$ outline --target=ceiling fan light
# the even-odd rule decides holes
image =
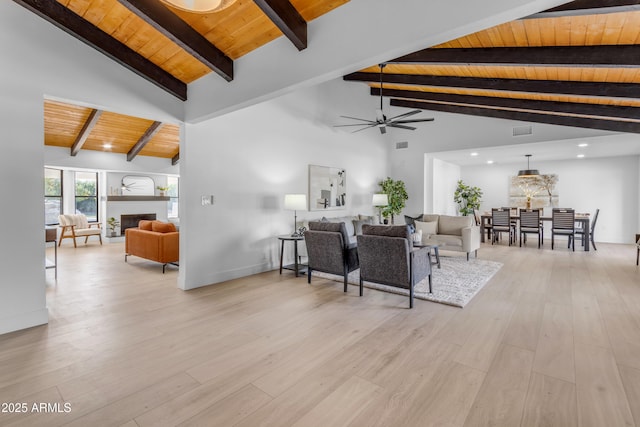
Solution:
[[[188,12],[203,13],[217,12],[224,9],[233,4],[237,0],[160,0],[174,7]]]

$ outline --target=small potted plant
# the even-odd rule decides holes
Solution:
[[[111,218],[108,218],[107,222],[109,229],[110,233],[110,237],[115,237],[116,235],[115,229],[120,225],[119,221],[115,218],[113,217],[109,217]]]
[[[169,190],[169,187],[156,186],[158,187],[155,187],[159,190],[159,194],[162,198],[163,197],[165,196],[165,192]]]

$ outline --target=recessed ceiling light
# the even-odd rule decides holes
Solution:
[[[489,160],[488,159],[487,164],[492,164],[495,162],[493,160]]]
[[[577,158],[583,158],[586,156],[583,154],[579,154],[578,153]]]
[[[587,143],[582,143],[578,144],[578,147],[582,147],[580,148],[586,147],[590,144]]]
[[[477,156],[480,154],[477,152],[473,152],[469,154],[472,156]]]
[[[110,149],[112,148],[112,144],[108,143],[104,143],[103,146],[104,149]]]

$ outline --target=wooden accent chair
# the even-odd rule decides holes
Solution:
[[[58,245],[59,247],[64,239],[69,238],[73,239],[74,247],[77,247],[76,237],[85,237],[85,244],[86,244],[90,236],[98,236],[101,246],[102,244],[101,234],[102,232],[100,223],[89,223],[86,216],[83,214],[63,214],[59,216],[59,224],[61,231]]]
[[[543,228],[540,222],[540,209],[520,209],[520,228],[519,232],[520,236],[520,246],[521,248],[523,240],[526,239],[527,234],[537,234],[538,238],[538,248],[540,249],[543,236]],[[525,241],[525,247],[526,245],[526,240]]]
[[[363,281],[373,282],[409,290],[409,307],[413,309],[414,289],[415,284],[428,277],[429,283],[429,291],[432,292],[431,260],[429,247],[414,248],[410,233],[406,225],[387,226],[362,225],[363,234],[357,236],[360,265],[360,296],[363,296]]]
[[[552,251],[554,248],[554,237],[558,235],[568,236],[568,247],[572,247],[573,251],[575,251],[575,211],[572,209],[553,208],[552,213]]]
[[[307,278],[310,285],[312,272],[314,270],[337,275],[342,275],[344,279],[344,292],[347,292],[348,282],[348,274],[353,271],[359,268],[359,261],[356,242],[350,244],[345,224],[344,222],[309,222],[309,228],[304,235],[307,249],[308,263]]]

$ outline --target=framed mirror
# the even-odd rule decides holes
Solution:
[[[121,188],[123,196],[136,195],[155,196],[155,186],[154,181],[151,177],[145,176],[125,175],[121,181]]]
[[[313,165],[309,165],[309,210],[314,211],[344,209],[346,204],[346,173],[345,169],[334,167],[330,167]]]

